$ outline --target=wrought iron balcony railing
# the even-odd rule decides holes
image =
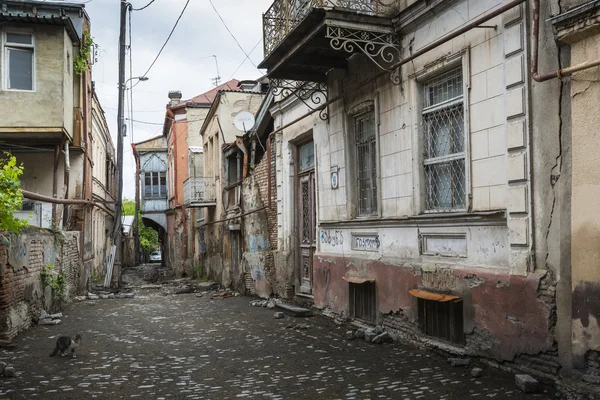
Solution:
[[[184,181],[184,204],[187,206],[209,206],[216,204],[215,177],[191,177]]]
[[[264,54],[266,58],[283,40],[310,12],[313,8],[334,9],[356,12],[354,13],[379,16],[391,16],[397,9],[397,0],[275,0],[271,6],[263,16]]]

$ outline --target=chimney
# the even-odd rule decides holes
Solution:
[[[169,100],[170,98],[169,106],[175,106],[181,103],[182,95],[181,91],[170,91],[168,94]]]

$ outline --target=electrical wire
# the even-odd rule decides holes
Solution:
[[[249,60],[249,57],[255,50],[262,41],[263,39],[261,38],[246,57],[236,69],[228,80],[230,82],[233,77],[243,65],[246,61],[247,60]]]
[[[151,0],[148,4],[140,8],[133,8],[130,10],[135,11],[141,11],[147,8],[155,2],[157,0]]]
[[[258,68],[255,63],[251,60],[249,55],[243,48],[224,20],[214,5],[212,1],[213,0],[209,0],[210,3],[212,7],[225,27],[226,29],[232,37],[240,49],[246,56],[257,70],[258,70]]]
[[[185,5],[182,10],[171,31],[163,45],[154,60],[143,75],[141,76],[146,77],[147,75],[155,64],[160,56],[162,52],[168,43],[186,10],[191,0],[187,0]],[[137,86],[138,85],[140,81],[138,81],[133,87]]]

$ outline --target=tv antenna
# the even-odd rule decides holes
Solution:
[[[221,80],[218,63],[217,56],[215,55],[211,56],[214,57],[216,65],[217,72],[217,76],[214,78],[212,78],[213,83],[215,86],[216,87],[220,86]]]

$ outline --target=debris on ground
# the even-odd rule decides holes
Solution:
[[[483,369],[476,367],[471,370],[471,376],[475,378],[478,378],[482,376],[483,374]]]
[[[13,350],[19,347],[14,343],[12,341],[6,340],[0,340],[0,348],[2,348],[12,350]]]
[[[529,375],[523,374],[519,374],[515,375],[515,384],[519,389],[525,393],[533,393],[537,392],[538,388],[538,381],[534,378]]]
[[[306,324],[298,324],[293,327],[293,329],[298,330],[309,330],[310,328],[310,326]]]
[[[385,343],[392,342],[393,340],[389,333],[387,332],[382,332],[374,338],[373,337],[372,343],[376,344],[380,344]]]
[[[285,314],[282,312],[275,312],[274,314],[274,318],[277,319],[281,319],[285,318]]]
[[[9,377],[14,377],[15,375],[15,371],[14,366],[10,365],[5,362],[0,362],[0,376]]]
[[[35,322],[40,325],[57,325],[61,323],[61,318],[64,317],[62,313],[51,314],[47,314],[45,310],[42,310],[39,317],[37,318],[37,322],[34,318],[34,322]]]
[[[349,340],[354,340],[356,338],[355,333],[354,331],[347,331],[346,334],[346,339]]]
[[[468,358],[448,358],[448,362],[450,363],[452,367],[465,366],[469,366],[470,364],[470,359]]]

